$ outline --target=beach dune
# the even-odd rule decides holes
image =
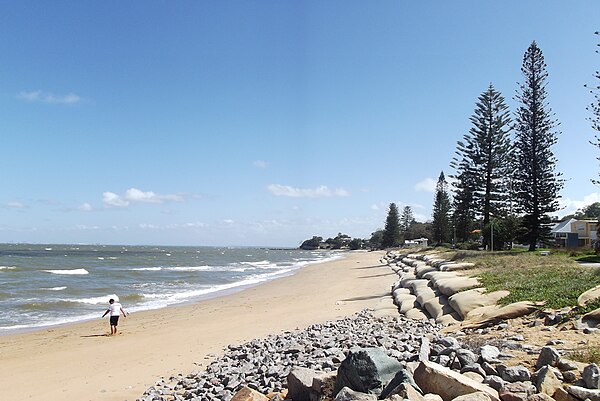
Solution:
[[[0,336],[0,384],[3,400],[73,400],[132,401],[140,397],[144,391],[162,377],[204,369],[210,361],[210,355],[217,355],[228,345],[351,315],[363,309],[377,307],[386,296],[391,306],[390,287],[397,277],[388,266],[380,263],[383,252],[348,252],[343,259],[304,267],[292,276],[281,278],[232,294],[187,305],[131,314],[127,319],[121,318],[118,336],[111,337],[105,336],[109,331],[108,319],[99,319],[104,310],[98,310],[98,321],[49,328],[33,332]]]

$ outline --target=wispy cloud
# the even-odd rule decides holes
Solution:
[[[87,202],[82,204],[78,207],[78,210],[87,212],[92,211],[93,211],[93,207],[88,203]]]
[[[7,208],[12,209],[25,209],[26,207],[23,203],[16,201],[12,201],[5,204],[6,209]]]
[[[437,181],[432,178],[428,177],[417,183],[415,185],[414,190],[418,192],[428,192],[435,193],[436,185],[437,185]]]
[[[67,94],[63,95],[59,95],[38,90],[36,91],[23,91],[17,94],[17,98],[28,102],[38,102],[52,104],[75,104],[81,101],[83,99],[78,95],[71,92]]]
[[[346,197],[351,196],[349,192],[343,188],[331,189],[326,186],[322,185],[316,188],[294,188],[294,187],[277,184],[270,184],[267,188],[270,193],[276,196],[282,196],[300,198],[312,198],[335,197]]]
[[[103,193],[103,204],[108,207],[126,207],[133,203],[150,203],[161,204],[167,202],[179,202],[183,201],[183,197],[181,195],[173,194],[164,195],[158,194],[152,191],[143,191],[136,188],[130,188],[122,195],[107,191]]]
[[[253,162],[253,166],[259,168],[263,169],[268,167],[268,163],[265,161],[261,160],[257,160]]]

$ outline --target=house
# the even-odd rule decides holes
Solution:
[[[570,218],[570,219],[557,223],[550,229],[554,237],[556,245],[560,247],[572,248],[581,247],[591,247],[597,238],[597,230],[598,220],[589,220]]]
[[[407,247],[411,247],[420,246],[427,247],[428,245],[428,239],[426,238],[417,238],[419,239],[409,240],[405,240],[404,246]]]

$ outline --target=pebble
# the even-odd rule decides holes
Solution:
[[[437,346],[442,341],[442,349],[460,350],[459,341],[452,337],[440,337],[438,333],[441,327],[430,321],[417,321],[408,319],[402,316],[374,317],[370,311],[365,310],[351,317],[310,326],[303,330],[297,330],[250,341],[249,343],[228,346],[221,357],[211,356],[215,360],[207,366],[205,371],[175,376],[168,382],[160,382],[147,389],[138,401],[165,401],[175,399],[183,399],[181,394],[187,394],[186,399],[200,399],[208,401],[229,401],[240,387],[247,386],[263,394],[280,392],[287,387],[286,378],[292,367],[301,367],[326,372],[336,371],[348,351],[354,347],[379,347],[384,349],[388,355],[406,362],[417,361],[423,338],[431,337]],[[469,355],[470,351],[465,350],[460,355]]]

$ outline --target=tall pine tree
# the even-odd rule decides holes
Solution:
[[[412,239],[410,233],[411,226],[415,223],[415,219],[412,210],[411,206],[404,206],[402,214],[400,218],[400,229],[403,234],[405,239]]]
[[[549,214],[558,210],[559,193],[563,186],[563,181],[555,170],[556,160],[551,148],[557,142],[557,133],[554,129],[558,126],[546,99],[546,81],[547,77],[546,66],[542,52],[534,40],[525,53],[521,69],[525,81],[520,85],[515,98],[520,104],[516,112],[515,130],[516,134],[516,152],[517,166],[515,174],[515,187],[518,207],[523,215],[522,226],[525,232],[520,240],[529,245],[529,251],[535,250],[538,242],[545,242],[549,239],[550,231],[550,218]]]
[[[474,113],[470,118],[472,127],[462,140],[457,143],[456,157],[453,159],[452,166],[456,171],[455,177],[454,221],[458,237],[463,242],[467,239],[476,218],[482,219],[483,226],[488,226],[491,216],[505,216],[507,209],[512,167],[512,147],[510,139],[510,120],[508,108],[502,95],[490,84],[487,90],[479,96]]]
[[[451,220],[450,222],[451,204],[447,188],[447,183],[443,172],[441,172],[437,183],[436,188],[433,209],[433,220],[432,224],[433,238],[434,243],[438,245],[445,243],[449,243],[451,239]]]
[[[400,245],[401,238],[398,209],[395,203],[390,203],[383,234],[382,243],[382,248],[396,247]]]

